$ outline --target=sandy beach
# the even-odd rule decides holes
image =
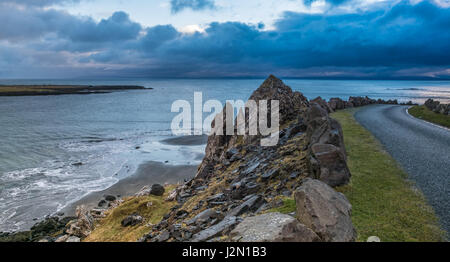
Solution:
[[[112,195],[118,197],[129,196],[134,194],[139,191],[142,187],[154,184],[174,184],[179,183],[194,177],[197,170],[197,165],[172,165],[165,163],[153,161],[149,161],[140,165],[135,174],[118,181],[117,183],[104,190],[91,193],[79,200],[70,204],[61,210],[64,214],[64,216],[74,216],[76,207],[80,205],[86,205],[89,209],[97,207],[99,201],[104,198],[105,195]],[[207,140],[207,136],[185,136],[181,137],[175,137],[163,140],[164,143],[172,145],[182,145],[186,146],[193,145],[200,145],[205,144]]]
[[[208,136],[204,135],[200,136],[184,136],[169,138],[161,141],[164,143],[170,145],[179,145],[190,146],[206,144],[207,142]]]

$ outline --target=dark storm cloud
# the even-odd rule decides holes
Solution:
[[[145,36],[142,37],[139,42],[143,50],[149,52],[160,46],[166,42],[174,39],[178,37],[180,34],[172,25],[159,25],[157,26],[148,28],[146,31]]]
[[[64,55],[64,60],[70,67],[70,61],[77,64],[77,69],[89,64],[91,74],[105,74],[139,76],[201,77],[222,76],[263,76],[269,73],[276,73],[283,76],[342,77],[361,77],[378,78],[401,77],[419,77],[424,76],[449,78],[450,54],[450,8],[441,8],[427,0],[415,5],[408,2],[400,2],[392,7],[351,14],[311,14],[287,12],[274,24],[274,28],[267,31],[261,30],[262,26],[236,22],[212,23],[201,33],[185,34],[178,31],[171,25],[161,25],[145,28],[134,22],[123,11],[99,22],[86,18],[75,17],[63,12],[51,10],[18,10],[9,21],[9,28],[0,27],[0,39],[12,43],[17,42],[17,48],[22,48],[24,55],[39,51],[54,52],[54,56]],[[22,64],[26,64],[28,60],[22,58]],[[9,61],[15,61],[13,57],[9,56]]]
[[[74,41],[89,42],[102,42],[127,40],[136,38],[141,30],[141,25],[130,20],[129,15],[123,12],[115,12],[112,16],[107,19],[103,19],[98,23],[97,23],[90,19],[82,22],[74,21],[65,28],[59,28],[59,34],[69,38]]]
[[[67,38],[76,42],[99,42],[117,40],[135,39],[138,35],[141,29],[141,25],[130,20],[128,14],[121,12],[115,12],[112,16],[97,23],[92,18],[81,18],[75,17],[67,13],[50,9],[48,10],[31,8],[31,9],[0,8],[0,16],[4,25],[0,29],[0,39],[10,40],[31,39],[40,37],[52,33],[56,34],[62,38]]]
[[[387,10],[377,10],[359,14],[315,15],[289,12],[276,22],[274,31],[260,31],[257,26],[237,22],[211,23],[204,34],[187,35],[167,41],[156,49],[146,54],[164,61],[178,62],[190,67],[211,71],[218,69],[210,74],[220,74],[224,71],[229,72],[236,68],[235,73],[243,72],[276,71],[293,71],[297,69],[314,67],[347,68],[380,68],[372,72],[376,74],[389,74],[389,69],[394,70],[407,67],[448,67],[450,63],[450,34],[448,29],[450,25],[450,9],[443,9],[428,2],[423,2],[416,5],[401,3]],[[183,75],[183,69],[172,66],[174,75]]]

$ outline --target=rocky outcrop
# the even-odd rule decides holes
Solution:
[[[297,215],[300,222],[318,234],[322,241],[333,242],[343,242],[354,241],[356,238],[356,232],[352,224],[351,217],[351,205],[345,196],[341,193],[337,192],[326,184],[314,179],[305,179],[302,184],[295,192],[295,197],[297,208]]]
[[[450,115],[450,104],[442,104],[438,101],[434,101],[433,99],[428,99],[425,103],[424,105],[430,110],[436,113],[442,114],[445,115]]]
[[[349,97],[348,101],[343,100],[340,98],[332,98],[328,101],[328,105],[333,111],[340,110],[348,108],[359,107],[374,104],[381,104],[402,105],[412,105],[414,104],[410,101],[406,103],[399,103],[396,99],[394,100],[387,100],[379,99],[375,100],[370,98],[366,96],[367,97]],[[325,108],[324,107],[322,102],[321,107]]]
[[[235,242],[315,242],[320,241],[318,235],[308,228],[293,217],[289,215],[278,213],[268,213],[246,218],[231,232],[229,240]]]
[[[42,240],[46,242],[50,242],[56,240],[56,238],[52,236],[65,229],[67,223],[72,220],[77,218],[73,217],[66,217],[62,218],[58,216],[49,217],[44,218],[44,220],[37,223],[28,231],[11,233],[4,233],[0,232],[0,242],[34,242]]]
[[[367,97],[349,97],[348,104],[351,104],[350,108],[351,107],[357,107],[364,106],[372,104],[376,104],[377,102],[376,100],[372,99],[371,99],[366,96]]]
[[[63,217],[65,213],[59,213],[55,216],[48,216],[42,221],[37,223],[28,231],[12,233],[0,233],[0,242],[6,241],[9,242],[79,242],[90,234],[94,227],[94,221],[105,217],[104,212],[108,210],[116,207],[123,202],[123,200],[111,195],[106,195],[100,202],[98,207],[89,210],[84,206],[78,206],[76,209],[76,217]]]
[[[330,105],[331,104],[327,103],[324,99],[323,100],[320,96],[310,101],[311,103],[315,103],[317,104],[323,109],[327,111],[327,113],[331,113],[335,111],[334,110]]]
[[[339,98],[331,98],[328,103],[330,107],[333,111],[337,110],[341,110],[346,108],[349,107],[348,102],[343,100]]]
[[[309,105],[307,98],[303,96],[303,94],[299,92],[295,92],[288,86],[284,84],[282,80],[279,79],[272,75],[270,75],[263,83],[260,87],[253,92],[249,99],[258,102],[262,100],[279,100],[280,123],[286,123],[295,119],[296,119],[304,113]]]
[[[433,111],[437,108],[440,103],[439,101],[435,101],[432,99],[428,99],[424,104],[429,110]]]
[[[284,204],[280,196],[292,196],[304,179],[310,177],[320,179],[333,186],[347,183],[350,175],[346,164],[346,158],[341,127],[338,122],[329,117],[328,112],[332,111],[322,98],[310,103],[300,92],[295,92],[274,76],[270,76],[249,98],[258,103],[262,100],[279,100],[280,129],[277,134],[279,139],[275,146],[262,146],[260,141],[265,137],[261,134],[251,135],[247,129],[244,135],[215,135],[213,122],[213,133],[209,136],[205,156],[195,177],[172,191],[165,201],[177,201],[176,205],[163,218],[158,224],[152,226],[147,234],[139,240],[151,242],[178,241],[233,241],[237,239],[242,241],[330,241],[336,238],[321,237],[309,226],[289,215],[266,213],[273,208],[279,207]],[[214,121],[222,121],[224,134],[227,128],[224,118],[216,117]],[[316,165],[310,165],[311,156],[316,161]],[[236,131],[236,120],[232,129]],[[246,116],[246,128],[249,120]]]
[[[312,104],[309,109],[308,113],[307,136],[309,140],[308,159],[310,169],[313,176],[333,187],[343,185],[348,183],[351,175],[346,162],[346,153],[343,138],[343,132],[339,123],[335,120],[329,117],[328,113],[323,108],[316,104]]]
[[[71,222],[67,224],[66,228],[65,233],[71,236],[75,236],[77,237],[84,238],[88,236],[90,234],[94,227],[94,218],[91,214],[89,210],[84,206],[81,206],[77,207],[76,212],[77,219],[72,221]]]
[[[226,121],[227,117],[226,105],[221,113],[213,121],[211,134],[208,138],[207,145],[205,151],[205,156],[199,167],[196,178],[200,179],[209,178],[214,172],[214,165],[224,162],[225,159],[232,160],[239,158],[239,154],[234,154],[235,146],[240,138],[246,144],[253,144],[261,139],[261,134],[253,135],[249,133],[249,118],[250,112],[246,109],[245,116],[245,135],[241,136],[233,135],[227,135],[227,125]],[[286,85],[279,79],[272,75],[270,75],[259,88],[254,91],[248,100],[255,101],[258,106],[261,100],[267,101],[268,108],[268,112],[271,112],[271,101],[275,100],[279,101],[279,123],[282,124],[297,119],[303,115],[307,109],[309,103],[302,93],[293,91],[290,87]],[[234,131],[234,134],[237,134],[237,129],[236,120],[233,127],[228,127]],[[215,125],[220,121],[222,125]],[[223,129],[219,133],[219,128]]]

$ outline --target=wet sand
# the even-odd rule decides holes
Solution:
[[[133,195],[145,186],[148,186],[156,183],[161,184],[167,183],[172,184],[180,183],[192,178],[195,176],[197,169],[197,165],[172,165],[160,162],[148,161],[148,162],[141,164],[135,174],[120,180],[115,184],[104,190],[91,193],[79,200],[69,205],[60,211],[64,213],[65,216],[74,216],[76,207],[80,205],[84,205],[91,209],[97,207],[99,201],[103,199],[105,195],[121,196],[120,197]],[[205,144],[207,140],[207,136],[185,136],[181,137],[176,137],[167,139],[162,142],[172,145],[200,145]]]
[[[129,196],[133,195],[146,185],[151,185],[156,183],[161,184],[169,183],[170,184],[175,184],[194,177],[197,170],[197,166],[180,165],[178,166],[164,164],[164,163],[150,161],[141,165],[140,165],[136,173],[129,177],[122,179],[112,186],[102,191],[93,192],[63,209],[61,212],[64,212],[65,216],[74,216],[76,207],[80,205],[85,205],[90,209],[97,207],[99,201],[104,198],[105,195],[122,196]]]
[[[161,141],[161,142],[170,145],[177,145],[190,146],[206,144],[207,142],[208,136],[204,135],[200,135],[202,136],[182,136],[170,138]]]

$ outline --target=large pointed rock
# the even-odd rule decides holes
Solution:
[[[303,94],[297,91],[293,91],[290,87],[284,84],[283,81],[272,75],[270,75],[263,83],[260,87],[253,92],[249,99],[258,102],[261,100],[279,100],[279,104],[280,122],[281,125],[287,122],[298,118],[301,114],[305,113],[309,105],[307,98],[303,96]]]
[[[249,99],[256,102],[258,106],[262,99],[267,101],[268,116],[272,112],[271,103],[272,100],[279,100],[279,125],[281,126],[287,122],[301,118],[306,118],[305,114],[309,106],[309,101],[301,92],[294,91],[281,80],[271,74],[261,85],[260,87],[253,92]],[[211,125],[212,129],[205,150],[205,156],[197,171],[196,178],[207,179],[213,175],[214,171],[214,166],[218,163],[222,162],[227,156],[226,152],[235,146],[238,138],[237,133],[236,120],[232,123],[233,127],[227,127],[227,111],[225,106],[221,113],[216,116]],[[245,135],[242,143],[248,144],[259,143],[262,137],[258,130],[257,135],[251,135],[249,128],[250,113],[253,119],[258,119],[258,114],[251,114],[247,108],[245,116]],[[235,131],[233,136],[228,134],[227,129],[231,129]],[[215,135],[219,133],[224,135]],[[270,119],[266,120],[270,123]],[[259,128],[259,121],[257,125]]]

